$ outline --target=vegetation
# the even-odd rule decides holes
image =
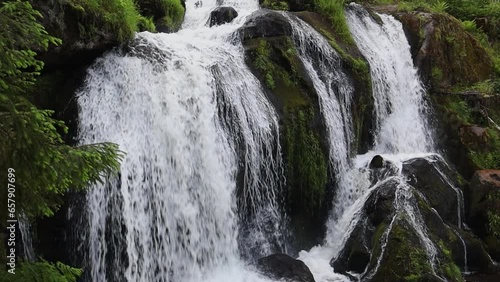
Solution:
[[[165,25],[169,29],[173,31],[178,29],[182,23],[184,17],[185,9],[182,5],[180,0],[136,0],[137,5],[142,15],[149,17],[158,25]]]
[[[272,9],[277,10],[282,10],[286,11],[289,10],[289,6],[287,2],[285,1],[266,0],[264,0],[261,5],[264,8]]]
[[[67,3],[76,14],[80,31],[80,36],[83,38],[92,39],[96,36],[99,29],[115,36],[118,41],[123,41],[132,38],[133,34],[139,30],[139,24],[144,21],[143,17],[139,14],[135,5],[134,0],[56,0],[62,5]]]
[[[349,1],[341,0],[315,0],[315,10],[320,13],[328,17],[331,21],[332,26],[335,30],[335,34],[342,38],[343,42],[349,45],[356,45],[352,37],[347,24],[344,7]]]
[[[313,109],[300,110],[289,108],[285,108],[286,123],[285,136],[285,147],[287,159],[287,180],[289,185],[294,188],[291,192],[290,199],[293,205],[304,208],[311,213],[317,212],[317,209],[322,206],[325,193],[325,188],[328,180],[327,169],[328,160],[324,155],[320,143],[320,137],[309,126],[315,117]]]
[[[44,282],[48,281],[53,282],[76,282],[82,273],[81,269],[71,267],[63,264],[59,262],[55,263],[52,263],[42,260],[40,262],[36,262],[32,263],[21,262],[18,269],[16,269],[16,275],[9,275],[8,280],[3,280],[7,277],[0,276],[0,281],[19,282]]]
[[[31,220],[43,216],[51,216],[60,207],[64,195],[70,188],[83,189],[90,183],[102,182],[104,177],[117,171],[119,167],[119,161],[122,155],[115,144],[108,143],[71,147],[65,144],[62,136],[68,129],[62,122],[52,118],[53,111],[36,108],[30,100],[35,81],[43,67],[43,62],[39,61],[34,50],[46,50],[50,44],[59,45],[62,41],[49,35],[38,21],[41,16],[27,1],[4,1],[0,7],[0,23],[3,27],[0,31],[0,110],[0,171],[9,176],[9,182],[15,186],[16,213],[25,215]],[[59,263],[53,264],[43,261],[36,263],[23,263],[14,281],[67,281],[75,281],[80,271]],[[3,231],[7,216],[5,208],[0,213],[0,225]],[[0,201],[7,203],[5,190],[0,195]],[[3,254],[1,261],[5,259],[3,243],[0,250]],[[38,277],[35,279],[29,280],[28,277]]]

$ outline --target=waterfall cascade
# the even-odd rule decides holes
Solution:
[[[413,187],[407,185],[406,178],[402,173],[403,163],[414,158],[426,158],[431,162],[436,157],[432,137],[432,131],[428,124],[428,111],[424,97],[425,92],[413,64],[409,45],[402,29],[402,25],[391,16],[378,14],[383,23],[377,23],[367,11],[357,4],[351,4],[346,11],[349,28],[358,47],[369,63],[372,78],[376,120],[375,141],[372,150],[364,155],[359,155],[352,160],[352,166],[341,175],[336,194],[335,207],[327,225],[328,229],[324,245],[316,247],[308,252],[304,251],[300,253],[300,259],[304,260],[314,274],[317,281],[349,281],[348,277],[342,277],[332,271],[330,260],[339,256],[351,234],[364,215],[362,210],[370,196],[381,187],[392,181],[396,187],[393,218],[381,238],[381,249],[375,267],[362,273],[353,275],[362,280],[369,279],[375,274],[381,262],[392,226],[398,221],[404,221],[413,231],[424,250],[434,275],[438,276],[436,269],[438,249],[428,236],[426,227],[417,205]],[[370,182],[372,176],[368,166],[374,155],[380,155],[394,165],[395,172],[382,177],[375,183]],[[455,188],[458,204],[458,224],[460,227],[463,208],[463,199],[460,189]],[[441,173],[441,178],[453,187],[445,175]]]
[[[186,1],[187,11],[183,29],[174,34],[139,33],[127,52],[115,51],[98,60],[89,70],[85,84],[78,96],[80,115],[79,136],[82,144],[109,141],[117,143],[126,154],[118,176],[106,184],[93,187],[87,196],[87,212],[88,232],[84,235],[89,243],[88,257],[91,281],[260,281],[265,279],[245,268],[240,258],[244,252],[261,256],[275,252],[283,251],[284,243],[282,231],[285,220],[277,200],[282,180],[281,154],[276,113],[265,98],[259,82],[245,66],[242,47],[233,33],[258,6],[257,1],[239,1],[232,4],[241,15],[230,24],[211,28],[205,26],[209,14],[217,2],[207,0],[201,9],[195,9],[190,1]],[[242,179],[244,191],[236,191],[236,179]],[[237,208],[235,198],[237,193],[242,194]],[[242,168],[242,176],[237,175],[238,167]]]
[[[87,195],[84,241],[88,243],[88,281],[269,281],[246,266],[242,258],[253,259],[273,253],[286,251],[286,218],[280,197],[285,182],[280,144],[278,115],[267,99],[260,84],[245,64],[243,48],[235,32],[258,6],[258,1],[235,1],[227,4],[236,8],[239,15],[232,23],[210,28],[206,26],[210,12],[217,4],[217,0],[205,0],[201,8],[195,9],[192,0],[188,0],[185,21],[181,30],[174,34],[139,33],[126,50],[115,50],[97,61],[89,70],[85,84],[78,95],[80,112],[79,137],[82,144],[110,141],[117,143],[126,154],[119,175],[105,184],[93,186]],[[411,229],[420,243],[434,275],[438,276],[438,247],[430,239],[417,204],[418,196],[402,173],[404,163],[417,157],[432,161],[439,157],[435,152],[423,88],[413,64],[409,46],[400,23],[390,16],[379,15],[383,24],[378,23],[361,7],[352,3],[346,13],[353,38],[370,65],[375,105],[375,144],[367,154],[352,157],[353,131],[351,108],[354,89],[351,79],[342,71],[341,58],[322,35],[292,14],[282,13],[290,21],[295,46],[317,94],[330,148],[330,166],[337,184],[333,209],[327,225],[327,234],[323,245],[300,253],[300,258],[309,266],[317,281],[351,281],[348,277],[334,272],[329,261],[339,256],[353,230],[363,219],[363,208],[371,195],[388,183],[395,184],[394,214],[381,239],[380,252],[374,267],[353,275],[360,279],[373,278],[380,265],[393,226],[402,221]],[[374,181],[368,163],[377,154],[392,164],[394,171]],[[456,190],[457,198],[457,225],[461,227],[464,197],[442,172],[440,177]]]

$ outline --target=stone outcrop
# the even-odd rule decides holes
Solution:
[[[487,272],[492,271],[494,267],[480,241],[471,233],[461,228],[458,201],[460,185],[451,180],[456,178],[453,171],[448,168],[443,161],[436,157],[410,159],[404,162],[402,172],[403,178],[396,177],[374,185],[379,185],[365,202],[360,218],[338,257],[332,260],[331,264],[336,272],[348,274],[348,272],[362,274],[365,279],[371,277],[371,281],[403,281],[412,278],[418,281],[440,281],[439,276],[452,281],[461,281],[461,269]],[[437,256],[432,266],[427,254],[426,247],[417,231],[418,227],[424,230],[436,251]],[[465,266],[465,259],[464,244],[467,249],[467,266]],[[436,275],[431,274],[433,266]]]
[[[260,272],[269,277],[273,279],[286,282],[315,282],[314,278],[308,267],[306,266],[304,262],[295,259],[285,254],[274,254],[269,256],[262,258],[257,261],[257,267]]]
[[[475,173],[469,185],[466,190],[467,208],[467,220],[469,225],[484,242],[492,258],[497,261],[500,260],[500,174],[500,170],[480,170]]]
[[[210,27],[227,23],[230,23],[233,19],[237,17],[238,15],[237,11],[234,8],[230,7],[218,7],[215,9],[210,13],[209,24]]]
[[[411,50],[415,65],[419,70],[422,78],[425,83],[437,89],[442,88],[447,88],[459,84],[470,84],[482,81],[489,78],[492,74],[493,70],[491,59],[479,43],[472,35],[465,31],[460,22],[456,19],[446,14],[434,14],[422,12],[396,13],[395,15],[402,23],[411,47]]]

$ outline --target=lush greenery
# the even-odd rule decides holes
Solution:
[[[185,10],[181,3],[181,0],[55,0],[62,6],[65,13],[69,13],[71,17],[75,17],[78,26],[78,30],[80,38],[85,41],[92,41],[103,35],[110,37],[119,42],[122,42],[132,38],[135,32],[140,31],[156,31],[158,25],[164,25],[173,30],[177,29],[181,24],[184,18],[184,14]],[[43,5],[36,1],[38,5]]]
[[[261,5],[264,8],[272,9],[277,10],[285,10],[285,11],[289,10],[289,6],[287,2],[285,1],[268,0],[264,0]]]
[[[0,281],[11,282],[76,282],[82,273],[81,269],[70,267],[59,262],[55,263],[51,263],[43,260],[39,262],[29,263],[21,262],[16,270],[15,275],[4,276],[0,275]]]
[[[49,35],[38,21],[41,15],[26,1],[7,1],[0,5],[0,23],[3,28],[0,31],[0,110],[0,169],[16,189],[15,198],[17,216],[22,213],[31,220],[41,216],[51,216],[60,207],[65,193],[71,188],[82,189],[90,183],[101,182],[105,176],[118,171],[121,154],[115,144],[106,143],[73,147],[66,145],[63,141],[63,136],[68,130],[64,123],[53,118],[50,110],[37,109],[32,103],[30,95],[36,79],[43,67],[43,62],[37,60],[35,50],[46,50],[50,44],[59,45],[61,41]],[[60,264],[51,264],[43,262],[32,264],[24,263],[21,271],[19,281],[30,281],[20,277],[38,277],[42,281],[74,281],[79,274],[79,271]],[[0,210],[0,225],[4,231],[4,226],[7,216],[7,210]],[[0,200],[6,204],[7,190],[0,194]],[[1,253],[5,253],[2,244]],[[6,257],[2,254],[2,261]]]
[[[141,14],[151,18],[157,25],[164,25],[170,30],[175,30],[179,28],[184,18],[185,9],[182,5],[180,0],[136,0],[137,5]]]
[[[290,192],[290,200],[292,204],[306,209],[311,213],[319,211],[317,209],[322,206],[324,198],[326,185],[328,180],[327,169],[328,160],[324,155],[320,143],[320,136],[309,127],[315,117],[313,108],[310,108],[305,110],[289,108],[285,108],[286,123],[285,140],[285,147],[287,159],[287,180],[289,185],[295,189]]]
[[[342,38],[342,41],[347,44],[353,45],[355,44],[348,27],[345,15],[344,6],[350,1],[342,0],[315,0],[315,7],[316,11],[327,16],[331,21],[332,26],[335,30],[335,34]]]

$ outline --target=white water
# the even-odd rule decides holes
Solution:
[[[417,236],[428,257],[429,263],[435,273],[437,249],[428,236],[426,228],[415,202],[414,197],[401,172],[403,162],[416,157],[426,157],[434,151],[432,132],[427,123],[427,110],[424,98],[424,89],[419,79],[410,54],[410,48],[400,23],[391,16],[380,15],[383,24],[380,25],[371,18],[367,12],[358,5],[352,3],[346,12],[349,28],[358,47],[369,63],[372,77],[376,119],[375,142],[371,151],[364,155],[356,157],[352,162],[351,169],[343,174],[336,193],[335,206],[332,216],[327,225],[327,233],[324,245],[316,247],[308,252],[302,251],[299,256],[310,267],[318,281],[343,281],[347,279],[333,272],[329,263],[331,257],[336,258],[362,215],[362,208],[371,194],[386,181],[395,180],[399,183],[397,187],[394,205],[396,213],[391,223],[382,237],[382,246],[381,255],[377,258],[378,262],[372,272],[359,275],[360,279],[372,277],[377,270],[383,256],[388,237],[392,226],[401,214],[405,214],[404,218]],[[370,161],[376,154],[395,164],[398,169],[395,176],[381,180],[372,187],[370,182],[367,167]]]
[[[417,153],[433,151],[432,137],[430,128],[427,123],[426,115],[428,111],[423,97],[425,92],[412,61],[409,45],[402,29],[402,24],[389,15],[379,14],[384,24],[380,25],[371,18],[365,10],[349,10],[346,15],[351,33],[359,48],[369,63],[373,82],[377,131],[377,135],[374,152],[395,154],[404,153]],[[357,13],[363,13],[363,16],[358,16]]]
[[[352,119],[351,110],[352,97],[354,89],[351,81],[341,67],[341,58],[322,35],[309,25],[295,16],[283,13],[289,20],[292,26],[294,42],[298,51],[299,56],[313,82],[314,87],[318,95],[320,102],[320,110],[327,126],[328,140],[330,140],[330,147],[329,158],[336,175],[341,175],[349,166],[349,156],[353,139]]]
[[[261,255],[279,251],[283,244],[281,231],[284,220],[276,200],[282,173],[276,113],[266,100],[258,82],[245,65],[242,46],[232,34],[244,21],[245,17],[258,7],[257,1],[237,1],[231,4],[240,15],[233,23],[211,28],[205,26],[210,11],[215,5],[215,1],[204,0],[202,8],[195,9],[193,1],[187,1],[187,15],[182,30],[174,34],[138,33],[129,53],[111,52],[89,69],[86,82],[78,97],[80,109],[80,137],[82,144],[108,141],[117,143],[126,154],[119,176],[104,186],[95,186],[87,195],[88,230],[87,234],[90,277],[91,281],[265,281],[242,262],[240,250]],[[243,167],[244,191],[236,191],[237,167]],[[244,231],[239,249],[238,232],[240,220],[245,220]],[[236,207],[237,192],[242,194],[241,200]]]

